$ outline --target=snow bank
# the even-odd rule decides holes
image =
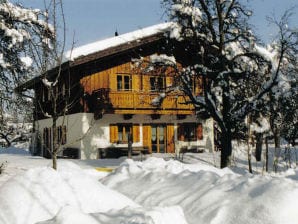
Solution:
[[[13,163],[21,169],[29,169],[21,172],[16,176],[2,182],[0,186],[0,224],[7,224],[67,224],[88,223],[113,224],[118,223],[133,224],[230,224],[234,223],[257,224],[278,224],[282,223],[289,224],[297,223],[298,217],[297,209],[298,205],[298,169],[293,169],[271,176],[252,175],[244,172],[237,174],[229,169],[218,169],[200,162],[195,164],[184,164],[175,160],[164,161],[164,159],[151,157],[143,162],[126,160],[112,173],[104,177],[99,177],[93,169],[82,169],[71,161],[58,160],[58,172],[45,166],[50,160],[28,156],[0,154],[0,156],[8,157],[8,166],[5,172],[16,172],[8,167]],[[0,183],[4,176],[0,175]],[[44,167],[36,167],[40,164]],[[239,159],[239,163],[244,161]],[[13,161],[12,157],[16,157]]]
[[[53,224],[77,224],[86,223],[91,224],[95,223],[108,224],[122,223],[163,224],[169,223],[178,224],[186,224],[183,210],[178,206],[144,208],[122,194],[108,188],[96,180],[94,175],[90,174],[90,170],[83,170],[78,166],[71,162],[59,160],[59,170],[56,171],[48,167],[30,169],[22,174],[14,177],[4,183],[0,187],[0,224],[30,224],[34,223]]]
[[[62,162],[58,164],[60,168],[58,172],[48,167],[30,169],[22,175],[16,176],[5,183],[0,187],[0,223],[12,223],[16,224],[21,223],[35,223],[35,222],[49,219],[55,216],[62,207],[69,206],[75,207],[85,213],[104,212],[113,209],[119,210],[129,206],[135,208],[140,206],[121,194],[109,189],[84,173],[79,167],[72,163],[68,162]]]
[[[89,224],[116,224],[114,223],[128,224],[187,224],[184,217],[183,212],[181,208],[177,206],[165,208],[157,208],[151,209],[135,208],[133,209],[129,208],[125,208],[118,211],[112,210],[107,213],[86,214],[79,210],[73,207],[67,206],[60,211],[56,217],[51,220],[40,222],[37,224],[80,224],[84,223]]]
[[[291,178],[284,177],[254,176],[249,174],[243,175],[239,175],[234,173],[228,169],[220,170],[209,166],[198,164],[187,165],[174,161],[165,161],[162,159],[153,158],[142,162],[135,162],[129,159],[119,167],[116,172],[103,179],[103,183],[124,194],[136,202],[146,207],[182,206],[181,207],[189,224],[204,224],[208,223],[217,224],[248,223],[277,224],[283,223],[292,224],[297,223],[298,215],[296,211],[298,204],[298,186],[297,182],[293,176],[296,172],[292,172]]]

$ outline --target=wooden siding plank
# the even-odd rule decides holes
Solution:
[[[140,127],[138,124],[133,124],[133,141],[135,142],[139,142],[140,140],[140,129],[139,131]]]
[[[152,92],[150,85],[150,77],[157,75],[153,72],[145,75],[140,72],[138,74],[131,66],[131,62],[128,62],[94,73],[83,78],[80,81],[85,93],[92,95],[93,92],[102,89],[106,89],[109,102],[107,113],[124,114],[124,113],[141,114],[150,114],[154,113],[159,114],[194,114],[194,106],[185,104],[188,99],[187,97],[176,93],[170,94],[162,101],[161,105],[157,106],[152,105],[152,100],[160,95],[158,92]],[[131,74],[131,91],[117,91],[117,74]],[[174,80],[170,73],[170,69],[165,73],[170,75],[166,77],[166,85],[168,86],[173,84]],[[197,87],[196,91],[200,91],[199,84]],[[98,106],[103,102],[97,102]]]
[[[174,136],[174,124],[167,124],[167,153],[174,153],[175,151]]]
[[[110,142],[113,143],[117,143],[118,139],[118,128],[116,124],[110,124],[109,129],[110,127]]]
[[[144,124],[143,127],[143,145],[144,147],[148,147],[149,149],[150,154],[152,152],[151,137],[151,126],[148,124]]]

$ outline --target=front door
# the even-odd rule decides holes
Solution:
[[[151,125],[151,140],[152,152],[155,153],[165,153],[166,151],[166,125],[162,124],[153,124],[155,125]]]

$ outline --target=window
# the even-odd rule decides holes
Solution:
[[[138,124],[111,124],[110,127],[110,142],[113,143],[128,143],[128,134],[130,133],[132,134],[133,142],[138,142],[140,141],[139,126]]]
[[[117,90],[120,91],[122,90],[127,91],[131,89],[131,82],[130,75],[117,75]]]
[[[128,124],[121,124],[119,125],[118,126],[118,142],[123,143],[127,143],[128,141],[128,137],[129,133],[132,133],[132,125]]]
[[[163,77],[150,77],[150,90],[153,91],[159,91],[165,89],[165,78]]]
[[[203,135],[202,124],[190,123],[183,123],[185,124],[181,124],[178,128],[178,137],[180,141],[192,141],[201,140],[203,139]]]
[[[46,147],[49,151],[51,148],[51,128],[44,128],[43,135],[43,139],[44,147]]]
[[[57,128],[58,132],[58,137],[57,142],[58,140],[58,144],[62,144],[62,145],[66,144],[66,126],[60,126]]]
[[[52,144],[52,138],[51,134],[52,134],[51,128],[44,128],[43,133],[43,156],[47,158],[51,158]]]

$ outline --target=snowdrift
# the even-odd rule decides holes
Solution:
[[[59,161],[59,170],[56,171],[49,167],[37,168],[30,169],[23,174],[15,176],[3,184],[0,188],[0,224],[17,224],[50,223],[56,224],[97,223],[111,224],[118,223],[179,223],[183,224],[186,223],[182,209],[177,206],[169,207],[144,209],[139,205],[120,193],[110,189],[94,179],[94,175],[90,175],[90,171],[83,170],[78,166],[71,162]]]
[[[292,224],[297,223],[298,218],[298,214],[296,210],[298,206],[298,195],[297,172],[288,172],[276,177],[253,175],[248,174],[244,175],[235,174],[231,170],[227,169],[220,170],[209,166],[198,164],[187,165],[176,161],[164,161],[163,159],[151,158],[142,163],[128,160],[124,163],[111,175],[104,178],[103,183],[127,196],[144,207],[160,206],[161,207],[178,205],[182,207],[187,221],[191,224],[205,224],[209,223],[216,224],[254,223],[271,224]]]
[[[143,162],[138,162],[131,160],[126,160],[112,173],[108,175],[96,175],[94,169],[83,169],[72,162],[59,160],[59,170],[55,171],[48,167],[29,168],[29,170],[11,178],[0,186],[0,224],[69,224],[88,223],[113,224],[117,223],[130,224],[228,224],[236,223],[289,224],[297,223],[298,217],[297,209],[298,205],[298,170],[291,170],[274,176],[276,177],[245,174],[237,174],[229,169],[220,169],[199,163],[195,164],[184,164],[175,160],[165,161],[164,159],[152,157]]]

